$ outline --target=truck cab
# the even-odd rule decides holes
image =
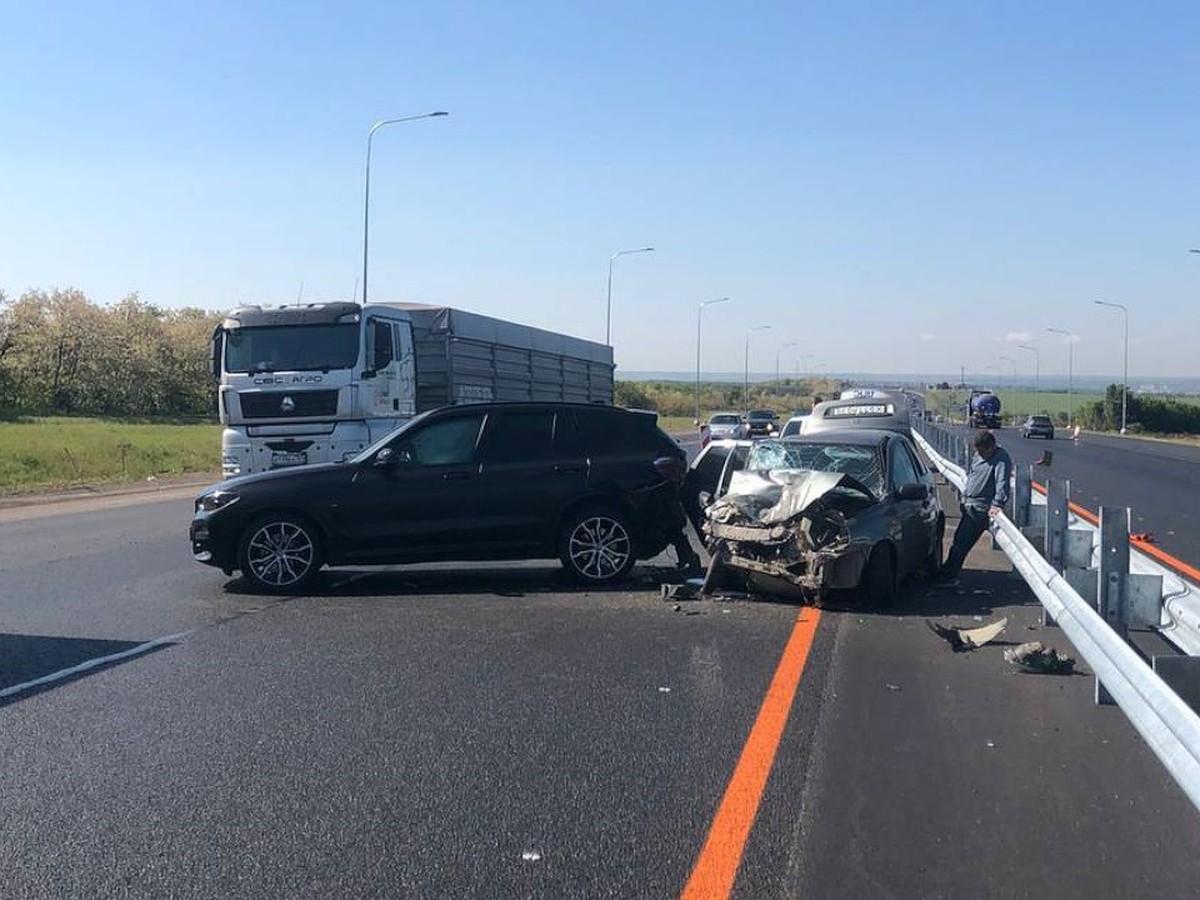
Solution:
[[[225,477],[296,465],[347,460],[415,413],[415,361],[409,313],[386,305],[334,302],[285,307],[245,306],[228,314],[212,336],[212,373],[219,382],[219,408],[222,425],[222,469]]]

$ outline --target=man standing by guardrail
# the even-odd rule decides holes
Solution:
[[[973,443],[976,453],[970,467],[960,505],[961,518],[955,533],[951,548],[934,584],[942,586],[951,586],[957,583],[957,577],[966,557],[980,536],[987,530],[991,518],[999,514],[1008,501],[1010,479],[1013,471],[1011,457],[996,441],[994,434],[986,429],[976,433]]]

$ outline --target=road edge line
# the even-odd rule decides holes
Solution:
[[[176,634],[157,638],[120,652],[88,660],[75,666],[60,670],[32,680],[0,690],[0,700],[4,700],[34,688],[45,686],[88,671],[94,668],[146,653],[159,647],[179,642],[192,631],[187,631]]]
[[[799,613],[777,667],[711,825],[704,844],[681,895],[681,900],[716,900],[730,896],[747,842],[780,744],[821,617],[820,609],[809,607]]]

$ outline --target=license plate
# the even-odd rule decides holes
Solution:
[[[307,454],[304,452],[282,451],[273,451],[272,456],[272,466],[283,467],[290,466],[305,465],[307,462]]]

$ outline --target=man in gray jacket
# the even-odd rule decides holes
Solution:
[[[952,546],[935,582],[940,585],[954,585],[967,555],[978,539],[988,528],[991,519],[1000,513],[1008,501],[1010,480],[1012,473],[1012,461],[1008,453],[997,444],[994,434],[987,430],[980,430],[976,434],[973,442],[976,452],[969,470],[960,506],[961,518],[955,533]]]

